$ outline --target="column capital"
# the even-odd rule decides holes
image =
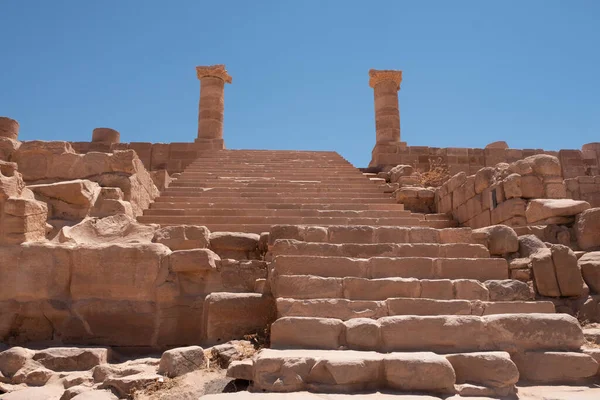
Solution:
[[[369,82],[370,87],[375,88],[375,86],[381,82],[386,81],[390,81],[394,82],[397,86],[397,90],[401,89],[400,88],[400,84],[402,80],[402,71],[398,70],[380,70],[371,69],[369,72],[370,79]]]
[[[218,65],[206,66],[197,66],[196,69],[198,79],[200,80],[205,77],[214,77],[222,79],[226,83],[232,83],[232,77],[228,73],[226,69],[224,64],[216,64]]]

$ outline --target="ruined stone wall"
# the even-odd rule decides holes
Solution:
[[[580,176],[570,179],[566,179],[565,182],[567,190],[567,197],[577,200],[587,201],[593,207],[600,207],[600,176]]]
[[[474,228],[479,228],[491,225],[502,224],[513,226],[524,226],[531,222],[526,213],[529,199],[561,199],[567,197],[566,187],[561,176],[561,166],[557,158],[547,155],[535,155],[511,164],[500,164],[495,167],[486,167],[469,176],[463,172],[456,174],[439,188],[436,193],[436,208],[439,213],[451,214],[460,224]],[[545,221],[534,221],[539,224]]]
[[[116,150],[134,150],[146,168],[151,171],[160,170],[167,170],[169,174],[181,172],[198,157],[202,153],[208,151],[218,150],[223,148],[222,140],[214,143],[214,149],[205,143],[158,143],[142,142],[120,143],[76,142],[70,142],[71,145],[76,152],[83,154],[94,151],[101,152],[112,152]]]
[[[423,146],[407,146],[404,142],[377,144],[372,151],[372,158],[369,167],[379,167],[402,165],[410,165],[423,172],[429,170],[431,165],[447,165],[451,176],[462,171],[470,175],[485,167],[492,167],[500,163],[511,163],[536,154],[546,154],[558,157],[562,167],[562,177],[566,179],[582,176],[591,176],[600,175],[600,143],[592,143],[584,145],[581,150],[546,151],[542,149],[515,149],[493,148],[480,149],[474,148],[439,148]]]
[[[0,270],[0,281],[8,283],[0,294],[0,342],[15,344],[44,341],[53,343],[147,347],[155,348],[204,342],[209,332],[219,328],[231,330],[231,334],[241,336],[249,332],[234,332],[232,326],[250,329],[255,326],[265,328],[271,315],[256,304],[273,303],[258,293],[251,293],[251,300],[234,302],[237,310],[245,304],[253,309],[243,311],[248,321],[237,320],[231,310],[215,315],[215,310],[208,316],[207,295],[216,292],[243,293],[253,292],[256,279],[267,277],[266,262],[258,260],[221,259],[218,253],[233,242],[239,247],[239,239],[222,234],[211,241],[211,233],[204,227],[177,227],[160,230],[155,226],[138,224],[127,216],[119,215],[100,220],[90,219],[76,226],[64,228],[59,241],[30,243],[18,245],[0,245],[0,257],[3,261]],[[222,304],[213,300],[210,305],[214,308]],[[259,246],[257,238],[252,246]]]

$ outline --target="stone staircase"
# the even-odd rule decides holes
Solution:
[[[378,186],[381,182],[360,172],[335,152],[318,152],[226,150],[207,154],[191,164],[138,220],[145,223],[206,225],[211,231],[269,233],[269,278],[256,286],[260,299],[274,297],[278,319],[271,325],[270,348],[261,350],[253,359],[231,364],[228,376],[251,381],[253,393],[218,394],[214,398],[345,398],[345,394],[368,393],[363,398],[388,398],[378,392],[421,394],[410,399],[432,399],[451,396],[507,396],[515,393],[518,380],[549,384],[579,382],[597,374],[598,363],[581,349],[586,341],[576,318],[556,313],[552,303],[494,291],[485,281],[505,281],[510,288],[509,269],[506,259],[490,257],[487,247],[473,243],[470,228],[453,228],[445,216],[408,213]],[[306,392],[335,394],[314,397]]]
[[[405,226],[426,226],[441,227],[452,226],[454,222],[443,215],[429,215],[415,214],[404,210],[403,204],[398,204],[377,185],[378,180],[362,173],[338,154],[334,152],[235,150],[223,150],[205,154],[188,166],[178,179],[173,182],[138,219],[140,222],[167,225],[190,224],[207,226],[211,231],[224,231],[258,233],[268,232],[271,226],[278,224],[310,224],[324,226],[336,225]]]
[[[230,377],[251,380],[251,391],[281,392],[354,393],[385,391],[395,393],[413,392],[444,397],[457,393],[463,396],[506,396],[514,393],[517,381],[521,380],[553,384],[578,381],[594,376],[598,370],[598,363],[580,349],[585,339],[576,318],[555,313],[553,303],[542,301],[501,301],[483,282],[490,280],[508,280],[509,269],[506,260],[492,257],[484,246],[471,243],[470,229],[374,226],[274,226],[270,233],[270,288],[276,302],[278,319],[271,325],[270,348],[260,351],[254,359],[232,364],[229,371]]]

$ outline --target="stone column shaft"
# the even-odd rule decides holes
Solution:
[[[376,125],[376,143],[380,144],[394,142],[400,142],[400,119],[398,93],[402,79],[402,72],[390,70],[369,70],[370,80],[369,84],[374,90],[375,119]]]
[[[224,87],[225,83],[231,83],[232,79],[228,74],[224,65],[215,65],[206,67],[196,67],[197,75],[200,82],[200,93],[198,123],[198,132],[197,141],[214,140],[214,139],[223,140],[224,101]]]

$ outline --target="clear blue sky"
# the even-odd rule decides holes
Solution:
[[[225,63],[234,83],[225,88],[225,140],[228,148],[336,150],[357,166],[367,166],[375,139],[372,89],[368,85],[368,69],[403,69],[404,79],[400,93],[402,139],[410,144],[443,147],[480,147],[495,140],[506,140],[512,148],[578,148],[586,142],[600,141],[600,0],[423,1],[279,0],[260,1],[132,0],[83,1],[79,0],[5,0],[0,2],[0,114],[21,121],[21,139],[88,141],[93,127],[106,126],[120,130],[122,141],[185,142],[196,138],[199,88],[194,66]]]

